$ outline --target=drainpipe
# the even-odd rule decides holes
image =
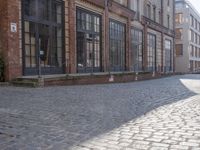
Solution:
[[[104,54],[105,64],[104,62],[105,67],[104,65],[105,70],[109,72],[110,75],[110,69],[111,71],[110,66],[110,59],[109,44],[109,7],[108,9],[109,5],[109,1],[111,0],[105,0],[104,3],[105,1],[104,6],[105,4],[104,19]]]

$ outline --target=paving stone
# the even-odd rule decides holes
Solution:
[[[129,146],[133,149],[137,149],[146,150],[150,148],[150,145],[146,145],[134,143]]]
[[[191,147],[199,147],[200,146],[199,143],[194,142],[196,143],[192,142],[180,142],[180,145],[190,146]]]
[[[136,144],[149,145],[150,145],[150,142],[144,141],[134,141],[135,145]]]
[[[171,147],[169,148],[180,150],[189,150],[189,147],[188,146],[178,145],[171,145]]]
[[[65,149],[74,150],[133,150],[142,149],[146,150],[154,149],[163,150],[168,149],[173,150],[198,150],[200,146],[200,75],[184,75],[160,79],[130,83],[99,85],[69,86],[56,86],[52,87],[31,89],[27,88],[11,87],[0,87],[0,149],[4,150],[8,149],[37,150],[54,150],[52,149],[61,150]]]
[[[151,138],[147,138],[144,140],[148,141],[153,142],[161,142],[162,140],[163,139],[155,138],[149,137]]]
[[[168,148],[155,146],[153,146],[149,149],[152,150],[168,150]]]
[[[169,146],[169,144],[157,143],[152,143],[153,146],[162,147],[168,148]]]
[[[173,140],[163,140],[162,143],[173,145],[178,144],[180,142]]]

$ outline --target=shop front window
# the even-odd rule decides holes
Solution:
[[[156,52],[156,35],[148,33],[148,46],[147,51],[148,59],[148,63],[147,70],[152,72],[155,71],[156,71],[156,64],[155,66],[156,62],[156,54],[155,56]]]
[[[41,74],[47,74],[62,73],[63,71],[63,32],[63,26],[62,24],[63,20],[61,15],[63,14],[62,7],[63,3],[62,1],[46,0],[24,0],[23,3],[23,29],[24,27],[23,38],[24,36],[23,42],[24,70],[24,75],[34,75],[39,73],[39,69],[41,66]]]
[[[101,35],[100,31],[101,27],[101,16],[99,15],[80,8],[78,8],[77,11],[77,72],[82,73],[93,72],[97,72],[101,71]]]
[[[125,69],[125,24],[119,22],[114,20],[110,20],[110,70],[113,71],[124,71]]]
[[[143,34],[141,30],[133,29],[131,31],[131,40],[132,56],[133,60],[132,65],[132,70],[136,72],[141,71],[142,71],[143,55]]]

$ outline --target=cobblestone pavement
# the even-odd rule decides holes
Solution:
[[[200,150],[200,75],[185,75],[160,79],[130,83],[102,85],[79,86],[53,87],[32,89],[30,88],[0,87],[0,149],[4,150],[105,150],[133,150],[137,149],[158,150],[172,149],[177,150],[182,149]]]

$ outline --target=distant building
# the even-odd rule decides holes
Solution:
[[[191,72],[200,71],[200,15],[195,9],[192,5],[191,3],[186,0],[177,0],[175,1],[176,15],[175,19],[176,27],[176,72]]]
[[[173,72],[174,68],[174,4],[174,0],[0,0],[0,51],[3,55],[6,63],[6,80],[10,80],[17,77],[43,74],[41,75],[52,74],[75,74],[88,73],[88,77],[90,73],[99,72],[137,72],[166,73]]]

